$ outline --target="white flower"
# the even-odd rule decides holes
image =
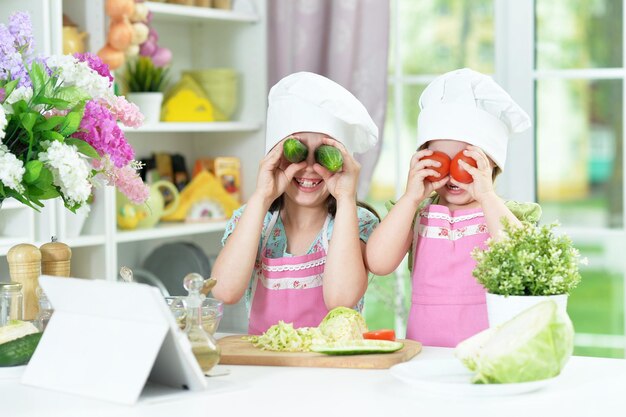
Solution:
[[[0,144],[6,133],[5,130],[7,124],[7,120],[6,115],[4,109],[0,105]]]
[[[8,187],[20,193],[24,192],[24,186],[21,184],[25,169],[22,161],[18,159],[15,155],[11,153],[5,145],[0,144],[0,181],[4,187]]]
[[[103,98],[107,103],[111,103],[116,99],[108,78],[102,76],[90,68],[86,62],[82,62],[70,55],[56,55],[48,58],[46,62],[50,68],[58,70],[58,75],[64,87],[75,86],[93,98]]]
[[[58,186],[70,205],[75,204],[81,205],[85,203],[90,195],[91,191],[91,184],[89,180],[90,174],[90,169],[85,157],[79,154],[75,146],[55,141],[50,142],[46,141],[41,143],[46,151],[39,153],[38,158],[42,162],[49,168],[53,175],[53,181],[54,185]]]
[[[23,100],[28,103],[32,99],[33,93],[32,88],[28,87],[21,86],[14,89],[8,97],[6,97],[3,107],[6,114],[12,114],[13,112],[12,104],[17,102]]]

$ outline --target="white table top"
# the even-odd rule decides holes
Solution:
[[[559,378],[539,391],[510,396],[462,397],[427,394],[396,378],[387,370],[377,370],[244,366],[220,366],[220,370],[228,369],[228,375],[209,378],[209,390],[199,393],[179,392],[141,399],[135,406],[124,406],[21,385],[18,374],[9,379],[7,372],[0,372],[0,417],[34,416],[41,417],[148,416],[153,417],[274,416],[433,416],[522,416],[527,417],[560,416],[626,416],[626,360],[579,357],[572,357]],[[413,361],[432,361],[452,358],[452,349],[426,347]]]

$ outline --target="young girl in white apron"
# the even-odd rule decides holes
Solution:
[[[417,152],[412,156],[406,191],[372,235],[367,245],[367,262],[372,272],[378,275],[387,275],[397,268],[407,252],[411,253],[411,306],[407,326],[407,337],[421,342],[426,345],[450,347],[488,327],[484,290],[471,274],[476,264],[470,253],[476,247],[484,249],[487,238],[500,239],[503,227],[500,219],[507,218],[511,224],[521,224],[507,204],[495,194],[493,180],[505,164],[508,137],[512,134],[526,130],[530,125],[530,118],[491,77],[464,68],[437,77],[424,91],[420,99]],[[436,151],[445,154],[451,160],[450,175],[438,173],[443,163],[428,158]],[[523,220],[537,221],[540,208],[535,205],[520,210],[530,215]],[[461,159],[456,166],[453,158],[459,154],[477,166],[473,166]]]
[[[236,211],[227,226],[223,241],[224,246],[213,267],[212,276],[218,280],[212,294],[227,303],[237,303],[244,295],[249,309],[249,334],[260,334],[279,321],[293,323],[294,327],[317,326],[329,310],[338,306],[358,308],[367,287],[368,272],[364,262],[365,243],[379,220],[373,213],[357,205],[356,194],[359,166],[352,156],[352,152],[365,152],[377,142],[377,128],[362,104],[344,88],[321,76],[310,73],[295,73],[281,80],[270,90],[267,120],[266,155],[260,165],[256,189],[245,206]],[[343,168],[334,174],[315,162],[315,149],[322,145],[330,145],[340,150],[343,158]],[[283,140],[294,136],[308,148],[308,157],[300,163],[289,163],[283,156]]]

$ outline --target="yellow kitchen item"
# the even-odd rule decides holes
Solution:
[[[241,205],[232,196],[225,191],[220,182],[216,177],[207,171],[202,171],[194,177],[192,181],[180,192],[180,202],[177,209],[170,214],[163,216],[162,220],[167,221],[182,221],[186,220],[191,209],[196,203],[207,200],[219,203],[223,209],[226,218],[230,218],[234,210]]]
[[[136,228],[138,224],[141,217],[144,213],[143,211],[140,212],[135,209],[135,206],[129,203],[121,204],[118,203],[117,216],[116,215],[117,224],[120,229],[127,230],[132,230]],[[120,194],[118,194],[119,199]]]
[[[63,26],[63,54],[70,55],[76,53],[85,53],[85,40],[88,34],[85,32],[80,32],[76,26]]]
[[[212,68],[199,70],[184,71],[183,76],[190,76],[203,90],[206,96],[214,106],[214,115],[216,121],[226,121],[231,119],[237,107],[238,93],[238,77],[236,71],[230,68]]]
[[[169,181],[162,180],[154,183],[150,186],[150,194],[147,200],[144,204],[134,205],[121,193],[117,191],[118,223],[119,228],[135,227],[140,228],[149,228],[153,227],[164,217],[174,212],[178,207],[180,199],[177,188]],[[166,203],[161,190],[162,188],[172,196],[172,202],[166,208]],[[129,210],[128,205],[132,206],[137,216],[132,216],[132,212]],[[122,218],[122,222],[120,225],[120,215],[123,211],[127,215]],[[133,223],[135,218],[139,218],[136,224]]]
[[[183,75],[180,81],[167,93],[162,110],[162,115],[161,119],[167,122],[211,122],[216,120],[214,106],[208,98],[202,88],[188,75]]]
[[[221,182],[224,188],[236,201],[240,201],[241,192],[241,179],[240,162],[239,158],[233,157],[218,157],[214,159],[213,167],[214,174]]]

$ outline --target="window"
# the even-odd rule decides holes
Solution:
[[[497,188],[501,196],[524,201],[537,200],[544,210],[543,223],[560,220],[562,232],[568,233],[590,264],[582,269],[583,281],[569,298],[568,310],[576,329],[576,354],[624,357],[625,337],[624,285],[626,242],[624,199],[625,183],[623,133],[624,103],[623,85],[626,68],[623,61],[624,36],[622,0],[542,0],[513,2],[506,0],[392,0],[392,10],[388,108],[382,153],[373,180],[368,200],[385,216],[384,202],[397,198],[404,192],[410,156],[415,150],[419,95],[433,78],[452,69],[469,67],[494,76],[534,119],[534,129],[527,137],[511,141],[506,171]],[[371,328],[394,327],[403,335],[410,298],[410,278],[404,262],[392,276],[374,278],[366,295],[366,317]]]

